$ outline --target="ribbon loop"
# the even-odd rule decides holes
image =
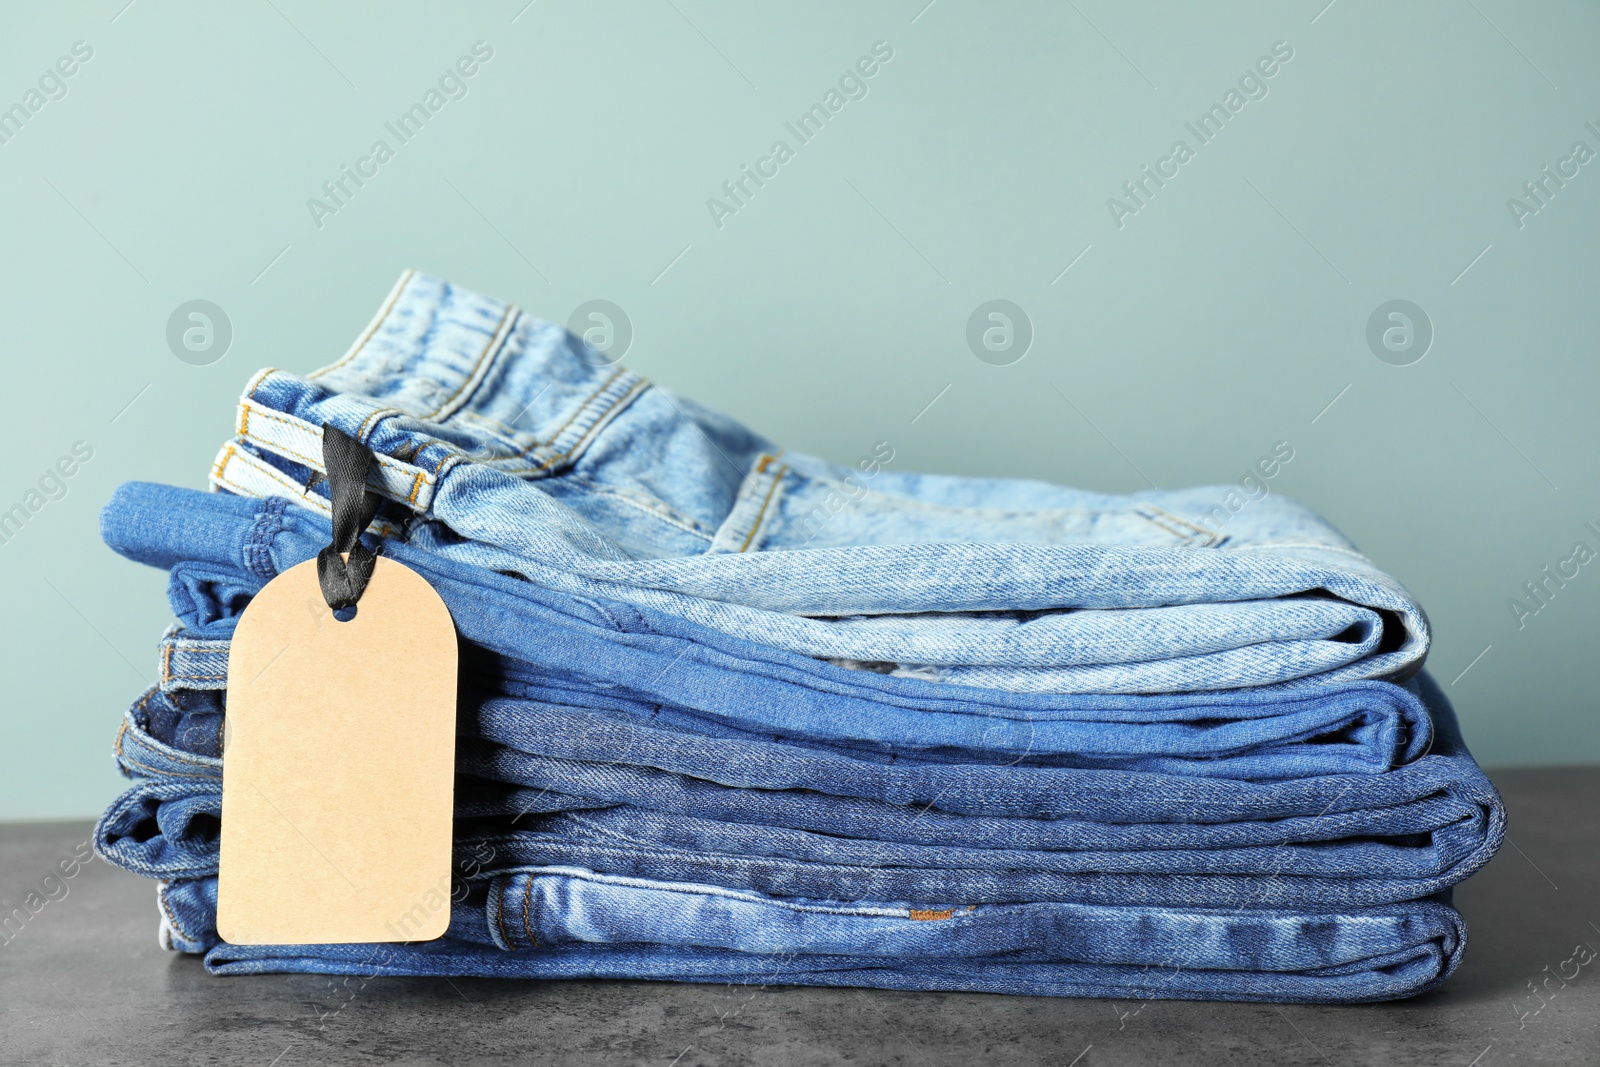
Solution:
[[[353,608],[363,593],[375,567],[376,553],[361,542],[360,536],[373,519],[381,503],[381,497],[367,489],[365,480],[375,458],[370,449],[332,425],[323,424],[323,455],[332,508],[332,542],[317,555],[317,569],[322,595],[331,610]]]

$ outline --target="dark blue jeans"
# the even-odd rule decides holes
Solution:
[[[999,903],[1043,900],[1188,906],[1351,907],[1409,900],[1453,885],[1489,859],[1504,832],[1499,800],[1462,747],[1446,702],[1423,676],[1438,721],[1434,751],[1411,765],[1380,775],[1347,775],[1264,783],[1124,772],[863,759],[747,738],[715,738],[579,708],[511,698],[465,696],[461,705],[457,840],[491,842],[504,863],[575,866],[621,875],[707,882],[783,896]],[[146,778],[104,814],[96,838],[110,862],[156,878],[214,875],[222,761],[175,749],[149,734],[152,713],[168,716],[175,695],[154,690],[131,711],[117,743],[123,770]]]

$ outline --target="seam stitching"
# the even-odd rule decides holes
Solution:
[[[784,473],[788,470],[787,464],[779,467],[771,476],[771,481],[768,491],[745,539],[739,550],[742,554],[748,549],[761,525]]]
[[[513,305],[507,305],[495,330],[490,336],[465,379],[461,383],[440,405],[429,414],[421,417],[426,421],[435,420],[474,382],[492,352],[498,352],[504,341],[510,334],[509,324],[513,323],[520,315],[519,309]]]

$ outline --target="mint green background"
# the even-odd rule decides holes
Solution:
[[[96,456],[1,552],[0,818],[92,815],[119,787],[109,752],[122,710],[155,675],[155,642],[167,621],[163,575],[116,558],[98,542],[95,512],[118,482],[136,478],[201,487],[245,379],[267,364],[306,372],[341,354],[405,266],[416,266],[561,321],[583,301],[606,298],[626,308],[636,333],[626,364],[801,449],[848,463],[887,438],[901,469],[1039,477],[1106,491],[1233,481],[1281,439],[1297,454],[1272,485],[1323,512],[1422,599],[1437,627],[1432,667],[1458,704],[1470,741],[1485,764],[1599,760],[1600,566],[1589,566],[1519,632],[1506,602],[1600,519],[1595,482],[1600,161],[1592,163],[1519,231],[1505,201],[1581,137],[1600,151],[1599,8],[1583,3],[1388,4],[1365,0],[1209,5],[855,3],[502,3],[467,5],[108,3],[0,7],[0,105],[10,105],[77,39],[95,56],[0,152],[0,328],[8,420],[0,509],[11,506],[76,439],[90,441]],[[317,229],[304,203],[480,38],[495,57],[344,209]],[[1296,55],[1211,144],[1119,231],[1105,204],[1279,39]],[[705,202],[880,39],[895,57],[744,209],[717,229]],[[1364,342],[1367,315],[1394,297],[1421,304],[1437,332],[1427,358],[1405,368],[1380,363]],[[980,363],[964,343],[968,313],[992,297],[1021,304],[1036,330],[1031,351],[1011,367]],[[167,315],[192,298],[215,300],[231,317],[235,340],[219,363],[187,366],[165,346]]]

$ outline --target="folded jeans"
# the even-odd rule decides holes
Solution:
[[[458,772],[457,848],[487,840],[518,863],[572,865],[614,874],[707,882],[779,895],[845,899],[963,899],[973,902],[1041,900],[1267,907],[1365,906],[1426,896],[1454,884],[1488,861],[1505,831],[1498,796],[1461,745],[1447,704],[1424,674],[1420,680],[1437,717],[1435,750],[1412,765],[1380,775],[1346,775],[1268,783],[1073,769],[874,763],[785,751],[782,745],[719,741],[502,698],[464,702]],[[215,873],[221,760],[180,751],[148,734],[148,709],[170,698],[156,689],[130,713],[117,745],[128,773],[149,776],[111,806],[96,829],[97,846],[110,862],[153,877],[197,877]]]
[[[1228,515],[1225,534],[1213,515],[1231,487],[1110,496],[1029,481],[943,477],[890,471],[880,458],[851,469],[780,449],[737,423],[616,367],[602,367],[575,337],[499,301],[408,271],[352,350],[336,364],[303,378],[271,369],[255,376],[240,403],[235,439],[224,446],[212,470],[213,486],[239,495],[283,497],[327,514],[326,490],[318,489],[321,425],[332,424],[375,450],[371,487],[392,501],[381,525],[456,563],[519,574],[550,590],[623,602],[781,649],[942,681],[1024,692],[1187,692],[1312,679],[1403,677],[1421,665],[1429,639],[1427,620],[1413,598],[1315,514],[1274,494]]]
[[[709,885],[607,876],[578,868],[526,867],[462,881],[449,896],[417,903],[416,913],[451,907],[450,930],[443,939],[421,943],[302,946],[233,946],[220,941],[215,931],[216,879],[167,881],[159,889],[163,941],[169,948],[204,954],[207,968],[217,973],[311,972],[328,974],[661,979],[742,984],[797,983],[911,989],[951,989],[1038,995],[1353,1002],[1409,996],[1438,985],[1458,964],[1466,940],[1462,920],[1443,898],[1345,912],[1241,911],[1037,903],[924,908],[901,904],[783,900]],[[396,935],[403,935],[416,916],[397,916]]]
[[[479,571],[390,539],[382,551],[422,574],[444,598],[469,649],[481,650],[488,670],[514,686],[541,682],[634,697],[675,715],[762,735],[964,759],[983,751],[1009,760],[1077,755],[1077,764],[1264,779],[1383,770],[1419,757],[1431,743],[1431,720],[1414,695],[1390,683],[1364,681],[1165,695],[1018,694],[850,670],[611,602],[554,593],[513,577]],[[250,597],[272,576],[316,555],[329,537],[326,519],[280,500],[257,500],[134,483],[120,487],[101,517],[106,542],[130,558],[171,569],[170,599],[185,628],[165,643],[163,671],[169,685],[221,689],[227,675],[222,642]]]

